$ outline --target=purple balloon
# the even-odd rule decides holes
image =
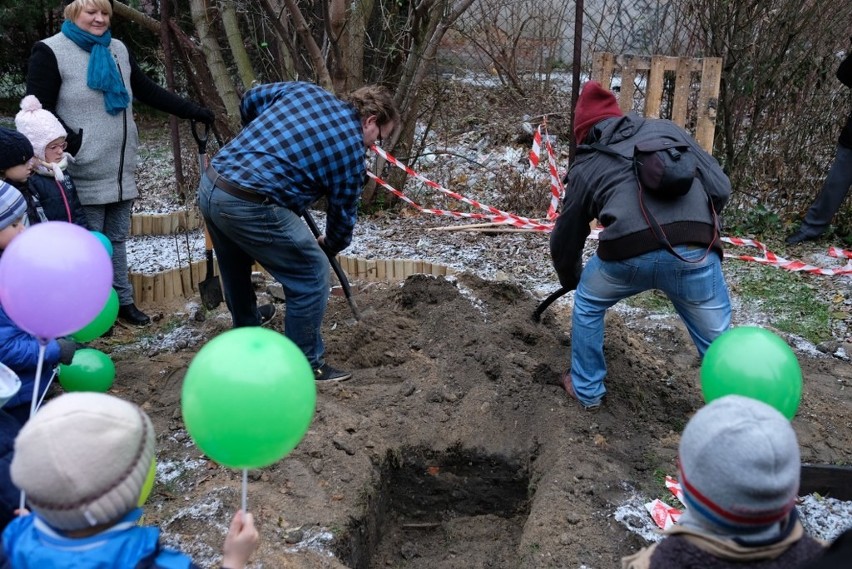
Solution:
[[[39,338],[52,339],[73,333],[85,326],[103,309],[112,288],[113,273],[111,259],[101,242],[89,231],[75,224],[57,221],[52,221],[32,226],[15,238],[0,257],[0,304],[12,320],[22,329]]]

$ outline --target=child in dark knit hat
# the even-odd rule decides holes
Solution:
[[[142,489],[154,463],[156,435],[150,419],[137,405],[107,394],[76,392],[62,395],[46,404],[22,429],[15,442],[15,453],[11,467],[12,480],[26,494],[27,504],[33,513],[16,518],[3,532],[0,565],[23,569],[46,569],[67,567],[108,569],[147,567],[167,569],[196,567],[185,554],[163,548],[159,541],[160,529],[137,524],[141,516]],[[233,518],[224,545],[223,568],[243,569],[258,543],[258,534],[254,526],[252,515],[238,511]]]
[[[33,172],[28,181],[28,190],[37,197],[48,220],[66,221],[90,229],[81,203],[72,179],[66,170],[71,155],[64,151],[67,147],[66,138],[67,132],[58,119],[43,107],[35,96],[29,94],[21,102],[20,111],[15,118],[16,129],[27,138],[32,145],[35,159]]]
[[[23,134],[7,128],[0,127],[0,179],[10,184],[19,190],[26,201],[27,226],[48,220],[37,196],[32,193],[28,187],[28,181],[33,172],[34,162],[34,151],[31,143]]]
[[[819,556],[824,549],[821,543],[806,535],[795,508],[799,488],[801,464],[797,438],[788,420],[774,408],[758,400],[736,395],[730,395],[713,401],[698,411],[684,429],[679,448],[680,479],[687,508],[676,526],[670,529],[662,541],[622,560],[622,569],[730,569],[755,566],[764,569],[794,569]]]

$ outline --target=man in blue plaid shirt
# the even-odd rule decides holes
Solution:
[[[329,293],[329,264],[324,250],[334,255],[349,245],[357,214],[357,205],[366,177],[365,149],[390,136],[400,120],[390,93],[380,86],[365,86],[340,99],[314,84],[299,82],[264,84],[248,91],[241,102],[242,131],[219,151],[199,181],[198,202],[217,254],[226,301],[235,327],[259,325],[261,319],[251,281],[251,268],[256,259],[283,287],[286,299],[284,334],[301,348],[315,371],[317,381],[342,381],[350,378],[352,373],[336,370],[325,362],[321,328]],[[318,198],[325,197],[328,205],[325,234],[316,239],[300,216]]]

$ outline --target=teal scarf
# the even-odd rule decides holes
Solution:
[[[62,33],[78,46],[91,54],[89,61],[87,73],[87,86],[92,89],[103,91],[106,111],[111,115],[115,115],[127,108],[130,99],[117,66],[113,59],[108,47],[111,41],[111,34],[108,29],[102,36],[97,36],[82,30],[70,20],[65,20],[61,29]]]

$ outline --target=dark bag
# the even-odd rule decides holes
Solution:
[[[633,167],[642,189],[659,198],[676,199],[688,193],[695,179],[697,171],[697,158],[687,142],[672,135],[666,134],[636,144],[633,149]],[[590,147],[607,154],[629,160],[629,158],[617,152],[608,146],[594,142]]]
[[[676,198],[685,195],[691,188],[696,176],[697,168],[697,158],[685,141],[680,141],[667,137],[660,138],[636,144],[634,152],[634,166],[639,180],[644,190],[656,196],[666,198]]]

